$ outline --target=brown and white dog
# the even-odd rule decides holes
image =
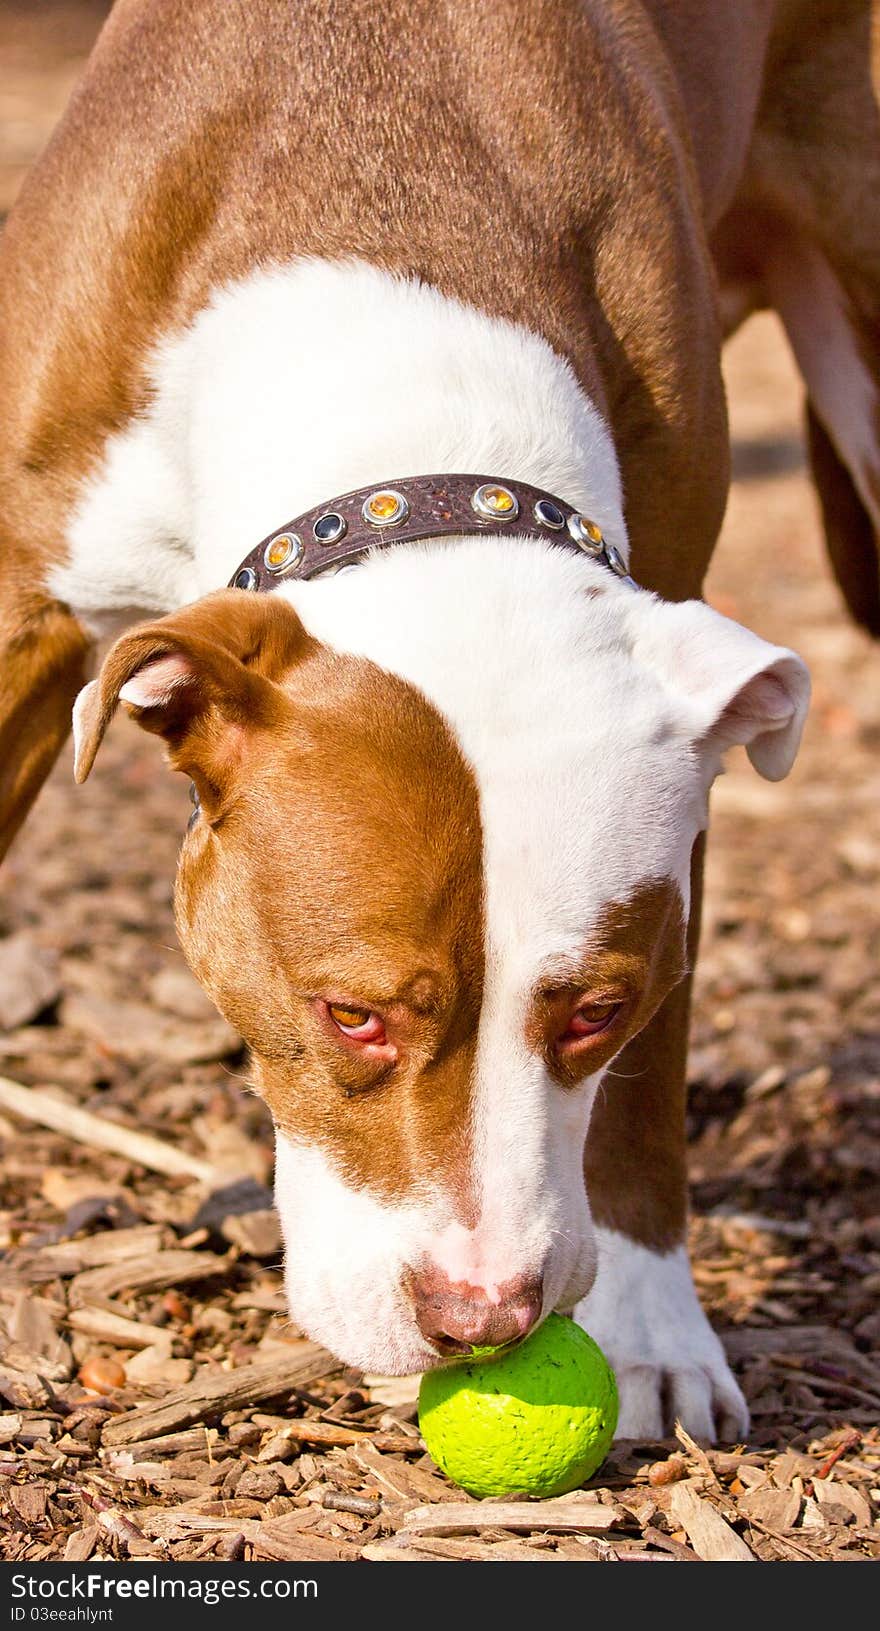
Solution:
[[[849,604],[867,626],[880,627],[874,530],[880,509],[878,123],[869,70],[869,0],[347,0],[248,0],[118,0],[66,115],[24,190],[0,242],[1,836],[8,844],[63,742],[96,638],[124,630],[77,706],[78,775],[85,775],[120,697],[196,785],[201,806],[182,844],[177,889],[179,934],[192,968],[247,1042],[278,1133],[277,1189],[293,1315],[349,1363],[384,1372],[420,1372],[473,1342],[512,1340],[552,1309],[574,1310],[617,1366],[623,1435],[658,1435],[676,1414],[703,1439],[744,1433],[747,1409],[697,1300],[687,1260],[683,1110],[689,967],[695,953],[707,796],[727,745],[745,742],[758,772],[777,779],[791,766],[808,702],[802,662],[709,610],[698,598],[728,494],[728,438],[719,357],[723,327],[769,301],[784,318],[810,391],[811,448],[832,554]],[[591,557],[556,547],[524,513],[510,531],[377,548],[355,571],[250,594],[223,589],[245,554],[290,517],[359,487],[440,472],[474,472],[540,486],[587,516],[630,565],[637,588]]]

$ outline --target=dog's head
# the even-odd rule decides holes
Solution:
[[[792,763],[808,702],[808,681],[801,661],[697,603],[668,604],[621,584],[591,564],[523,542],[391,553],[338,580],[272,596],[223,591],[122,636],[76,705],[77,779],[85,778],[118,699],[168,744],[171,764],[194,781],[200,808],[182,843],[176,895],[178,930],[191,967],[252,1050],[256,1080],[277,1124],[277,1199],[287,1245],[287,1284],[294,1317],[347,1362],[382,1372],[418,1372],[471,1345],[515,1339],[552,1308],[569,1308],[590,1289],[596,1255],[583,1176],[583,1149],[595,1090],[626,1040],[643,1027],[684,972],[691,850],[706,821],[707,792],[727,746],[743,742],[761,773],[776,780]]]

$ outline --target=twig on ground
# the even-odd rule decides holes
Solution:
[[[229,1179],[210,1164],[154,1137],[125,1127],[59,1099],[42,1089],[28,1088],[8,1078],[0,1077],[0,1106],[16,1115],[38,1123],[78,1142],[116,1154],[140,1166],[171,1176],[190,1176],[210,1186]]]
[[[538,1502],[524,1501],[468,1503],[443,1503],[415,1508],[407,1514],[402,1532],[408,1536],[430,1537],[459,1535],[489,1527],[510,1530],[560,1531],[568,1533],[603,1534],[621,1523],[621,1513],[615,1508],[592,1498],[578,1499],[567,1497]]]
[[[819,1479],[825,1479],[840,1459],[862,1442],[863,1435],[858,1430],[852,1430],[828,1456],[813,1476]]]

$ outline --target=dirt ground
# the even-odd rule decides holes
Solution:
[[[174,941],[170,889],[188,789],[164,770],[157,744],[118,720],[87,786],[74,788],[68,748],[6,865],[0,908],[0,1075],[39,1092],[69,1130],[50,1130],[0,1096],[3,1190],[0,1218],[0,1554],[5,1558],[473,1558],[682,1560],[750,1554],[762,1560],[863,1560],[880,1554],[880,652],[847,622],[825,561],[801,440],[801,389],[775,319],[759,316],[729,345],[727,360],[736,478],[707,593],[711,603],[769,638],[793,645],[810,663],[815,696],[798,765],[784,784],[762,783],[739,752],[714,792],[707,897],[690,1058],[691,1239],[700,1294],[725,1343],[753,1412],[749,1443],[705,1453],[685,1440],[618,1446],[584,1492],[557,1505],[472,1503],[436,1472],[417,1435],[413,1386],[342,1371],[286,1322],[279,1271],[280,1241],[270,1201],[272,1151],[269,1118],[251,1092],[240,1044],[190,979]],[[0,6],[0,209],[6,209],[66,100],[105,6],[23,2]],[[173,1152],[189,1157],[188,1170],[163,1176],[151,1165]],[[123,1137],[121,1154],[95,1147],[98,1128]],[[124,1145],[132,1129],[158,1141],[150,1152]],[[72,1110],[93,1117],[72,1137]]]

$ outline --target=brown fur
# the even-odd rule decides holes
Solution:
[[[626,901],[609,903],[591,933],[581,965],[562,986],[556,982],[537,991],[527,1023],[527,1037],[531,1046],[542,1052],[554,1077],[564,1086],[573,1086],[602,1069],[631,1036],[642,1030],[684,973],[685,920],[680,892],[673,879],[664,879],[640,883]],[[578,1003],[620,1002],[619,1012],[608,1026],[572,1053],[558,1053],[556,1045]]]
[[[0,703],[0,859],[20,826],[68,734],[73,703],[86,678],[90,642],[66,608],[24,589],[19,595],[11,591],[0,616],[0,673],[3,682]]]
[[[647,1026],[631,1036],[601,1089],[593,1111],[585,1152],[584,1170],[593,1216],[599,1225],[617,1230],[651,1249],[666,1251],[680,1244],[685,1236],[687,1213],[687,1175],[684,1124],[686,1093],[686,1062],[693,963],[697,954],[706,835],[698,836],[691,860],[691,907],[683,966],[680,940],[674,937],[674,967],[679,977],[670,987]],[[674,904],[670,898],[665,930],[674,934]],[[655,958],[655,967],[663,967],[661,958]]]
[[[182,845],[175,910],[182,946],[196,975],[253,1050],[256,1079],[283,1133],[321,1146],[354,1185],[400,1200],[429,1173],[453,1199],[460,1222],[474,1218],[468,1138],[476,1035],[482,995],[482,841],[476,784],[445,723],[420,692],[362,659],[340,656],[306,635],[294,610],[282,599],[224,591],[120,638],[105,662],[88,720],[82,767],[87,770],[125,681],[160,655],[182,654],[194,675],[163,707],[133,710],[141,725],[167,738],[172,765],[195,779],[203,809]],[[381,1011],[396,1057],[391,1062],[345,1043],[315,1005],[318,998]]]

